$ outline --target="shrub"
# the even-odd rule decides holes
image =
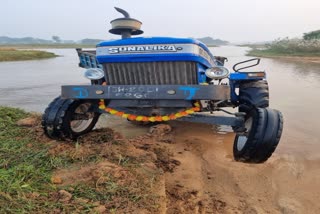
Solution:
[[[267,44],[266,49],[266,50],[271,51],[276,53],[287,54],[295,54],[299,53],[312,54],[319,54],[320,52],[320,40],[316,39],[307,40],[299,39],[292,39],[287,38],[283,39],[280,39],[276,40],[271,43]]]
[[[303,39],[306,40],[313,40],[315,39],[320,40],[320,30],[316,30],[318,31],[307,32],[309,33],[304,33]]]

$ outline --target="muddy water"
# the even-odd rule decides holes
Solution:
[[[76,50],[66,49],[53,49],[48,51],[56,53],[59,57],[51,59],[31,61],[9,62],[0,62],[0,105],[5,105],[17,107],[20,107],[29,111],[33,111],[42,112],[48,103],[60,93],[60,86],[63,84],[69,84],[88,83],[88,81],[84,78],[82,73],[83,69],[77,67],[78,62]]]
[[[320,158],[320,131],[318,131],[320,124],[320,112],[317,110],[320,103],[320,68],[319,64],[295,62],[277,59],[262,59],[261,65],[253,70],[266,70],[268,74],[268,79],[270,87],[271,107],[279,110],[284,114],[285,124],[283,136],[279,147],[276,152],[281,155],[288,154],[293,154],[304,158],[311,159]],[[89,82],[82,76],[82,69],[77,67],[78,60],[75,50],[71,49],[54,49],[47,50],[62,56],[52,59],[35,61],[13,62],[4,62],[0,63],[0,105],[4,105],[18,107],[31,111],[42,112],[48,103],[59,94],[61,84],[86,84]],[[229,47],[212,48],[212,52],[216,55],[225,56],[230,60],[225,64],[230,70],[234,63],[242,60],[249,59],[245,55],[248,48],[227,46]],[[118,130],[130,136],[143,133],[148,129],[144,127],[140,128],[127,123],[127,121],[114,118],[111,120],[107,120],[109,125],[113,126]],[[208,132],[216,132],[222,142],[224,139],[228,141],[233,137],[231,133],[227,133],[228,129],[218,126],[213,129],[208,128]]]
[[[251,70],[266,70],[270,91],[270,107],[281,111],[284,115],[285,123],[284,130],[281,142],[276,153],[285,154],[291,154],[300,155],[308,159],[320,158],[320,114],[318,106],[320,105],[320,64],[314,63],[295,62],[286,60],[262,58],[260,65]],[[215,55],[222,55],[228,57],[229,61],[226,66],[231,69],[233,64],[242,60],[249,59],[245,55],[247,48],[223,47],[212,49]]]

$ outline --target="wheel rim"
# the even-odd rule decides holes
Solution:
[[[253,121],[252,117],[249,117],[245,122],[245,126],[246,130],[243,135],[238,135],[237,142],[237,150],[240,151],[244,148],[248,140],[249,134],[250,133]]]
[[[91,124],[93,120],[94,114],[94,112],[88,112],[88,111],[91,106],[91,104],[89,103],[83,103],[76,108],[74,112],[74,115],[77,114],[85,116],[89,118],[90,119],[72,119],[70,122],[70,127],[73,132],[79,133],[85,131]]]

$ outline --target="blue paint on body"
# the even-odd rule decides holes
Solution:
[[[163,37],[136,37],[134,38],[130,38],[117,40],[105,41],[98,44],[97,47],[110,46],[134,45],[144,45],[165,44],[194,44],[198,45],[204,49],[206,51],[213,57],[208,48],[205,44],[195,39],[189,38],[183,38]]]
[[[207,69],[209,68],[200,63],[199,62],[197,66],[198,70],[197,72],[198,76],[198,83],[200,84],[209,83],[210,81],[205,74],[206,69]]]
[[[139,62],[152,62],[171,61],[192,61],[200,63],[209,68],[210,67],[214,66],[204,58],[198,55],[193,54],[189,53],[178,53],[170,54],[166,53],[162,54],[155,54],[149,53],[151,54],[124,54],[116,56],[109,56],[111,55],[103,56],[97,56],[97,59],[100,64],[107,63],[111,63],[132,62],[130,63]]]
[[[74,87],[72,90],[76,92],[77,94],[76,98],[83,99],[88,97],[89,95],[89,91],[87,89],[80,87]]]
[[[192,100],[192,99],[195,95],[197,90],[198,90],[200,89],[196,87],[182,86],[183,87],[179,87],[179,91],[180,90],[184,91],[184,94],[187,96],[187,95],[189,96],[185,99],[188,100]]]
[[[137,54],[133,54],[109,55],[98,55],[97,60],[100,64],[107,63],[130,62],[148,62],[171,61],[193,61],[199,63],[208,68],[209,67],[216,66],[202,56],[192,53],[175,53],[164,53],[158,54],[151,53]],[[183,44],[194,44],[199,46],[209,55],[212,60],[211,61],[215,62],[214,57],[206,45],[199,41],[194,39],[188,38],[182,38],[160,37],[137,37],[135,38],[130,38],[118,40],[108,41],[102,42],[96,46],[99,47],[110,47],[114,46],[137,45],[151,45],[172,44],[176,45]]]
[[[254,77],[247,75],[250,73],[244,72],[234,72],[236,73],[231,73],[229,77],[230,80],[233,81],[249,80],[261,80],[266,78],[264,77]]]

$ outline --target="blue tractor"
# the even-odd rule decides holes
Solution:
[[[53,139],[63,140],[76,138],[91,131],[102,113],[109,113],[133,121],[144,123],[157,123],[172,120],[178,120],[212,124],[230,125],[236,133],[233,150],[235,160],[250,163],[261,163],[266,161],[276,149],[281,137],[283,125],[283,118],[281,112],[269,108],[269,92],[265,72],[246,72],[242,70],[259,64],[260,59],[253,59],[238,63],[233,67],[234,72],[230,73],[228,69],[224,67],[226,57],[213,56],[206,45],[194,39],[186,38],[156,37],[142,37],[130,38],[134,35],[142,35],[141,22],[130,17],[129,13],[119,8],[115,9],[125,17],[113,20],[110,33],[122,36],[122,39],[102,42],[98,44],[95,51],[77,49],[80,61],[79,66],[87,69],[84,75],[91,81],[91,85],[70,85],[62,86],[62,94],[50,103],[43,116],[42,125],[47,136]],[[238,112],[234,113],[224,110],[225,107],[238,107]],[[218,110],[227,114],[228,116],[215,115]]]

